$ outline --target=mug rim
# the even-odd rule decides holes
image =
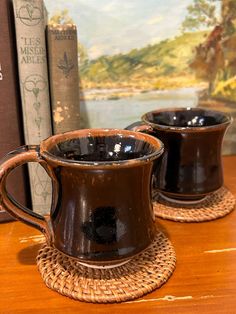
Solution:
[[[141,116],[142,121],[149,125],[155,129],[178,132],[179,131],[193,132],[200,131],[209,131],[230,125],[232,123],[233,119],[232,115],[229,114],[218,110],[209,109],[201,107],[173,107],[169,108],[163,108],[147,112]],[[147,119],[148,114],[159,113],[175,111],[198,111],[196,110],[201,110],[205,112],[208,112],[222,115],[223,116],[227,119],[227,121],[220,123],[212,125],[206,126],[199,126],[195,127],[189,126],[178,126],[164,125],[152,122]]]
[[[89,129],[81,129],[58,134],[49,137],[43,140],[40,145],[40,153],[45,159],[61,165],[69,165],[87,167],[94,167],[105,166],[109,167],[118,166],[128,166],[135,165],[156,159],[163,153],[164,149],[164,145],[161,140],[155,137],[148,134],[127,130],[112,128],[93,128]],[[111,136],[115,136],[131,138],[147,142],[155,149],[152,153],[149,153],[141,157],[134,158],[130,159],[109,161],[84,161],[67,159],[53,154],[49,150],[58,144],[72,139],[86,137]]]

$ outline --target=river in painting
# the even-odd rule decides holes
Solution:
[[[199,88],[183,88],[176,90],[152,91],[144,93],[135,93],[134,95],[127,98],[91,100],[81,101],[80,108],[81,112],[82,128],[124,128],[133,123],[140,120],[140,117],[146,112],[161,108],[180,107],[197,107],[199,102],[198,96],[199,92]],[[224,139],[223,154],[231,154],[236,153],[236,122],[234,122],[229,129]],[[215,109],[230,112],[235,115],[234,111],[230,104],[221,104],[220,108],[214,107],[211,109]],[[104,90],[99,92],[106,94],[106,90]],[[91,94],[94,91],[90,91]]]
[[[197,105],[198,98],[196,89],[184,89],[169,91],[155,91],[143,93],[137,93],[132,96],[127,98],[94,100],[88,100],[84,103],[81,104],[81,112],[82,120],[84,123],[84,127],[91,127],[96,128],[100,127],[115,128],[123,128],[136,121],[140,120],[140,118],[144,113],[155,109],[173,107],[192,107]]]

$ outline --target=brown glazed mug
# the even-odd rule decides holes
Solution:
[[[87,265],[112,265],[125,261],[148,247],[152,242],[155,236],[155,228],[153,212],[151,202],[151,189],[150,185],[154,161],[157,162],[163,151],[163,145],[161,141],[149,135],[125,130],[105,129],[84,129],[53,136],[45,140],[38,146],[22,147],[8,154],[0,166],[0,195],[2,204],[8,212],[21,221],[42,231],[46,236],[48,242],[62,252],[77,259]],[[53,190],[50,217],[46,218],[18,204],[6,191],[6,179],[8,175],[14,168],[28,162],[37,162],[44,167],[52,180]]]
[[[169,108],[148,112],[142,116],[142,122],[138,122],[133,124],[127,128],[137,131],[145,132],[158,138],[164,143],[165,149],[161,163],[158,163],[154,175],[154,188],[158,190],[165,198],[176,201],[193,203],[200,201],[205,197],[214,191],[218,190],[223,184],[223,174],[221,156],[221,150],[223,138],[226,131],[232,120],[230,115],[218,111],[199,108]]]

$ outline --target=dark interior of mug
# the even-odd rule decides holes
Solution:
[[[162,111],[151,112],[146,114],[145,119],[149,122],[156,124],[165,126],[186,127],[201,127],[212,126],[224,123],[230,120],[228,117],[222,113],[215,111],[191,108],[187,109],[181,109]]]
[[[149,143],[133,137],[127,137],[116,135],[111,136],[98,136],[80,137],[64,141],[57,144],[48,151],[55,156],[65,159],[69,160],[82,161],[97,162],[118,161],[134,159],[139,158],[146,156],[155,152],[155,148]]]

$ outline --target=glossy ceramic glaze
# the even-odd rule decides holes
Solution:
[[[165,149],[162,159],[162,163],[156,164],[155,187],[165,195],[171,198],[190,201],[200,199],[221,187],[223,183],[223,174],[221,160],[221,148],[223,139],[225,132],[231,121],[231,117],[221,112],[199,108],[180,108],[174,109],[169,109],[157,110],[145,114],[142,118],[148,132],[158,138],[164,143]]]
[[[151,190],[150,185],[154,162],[159,158],[163,151],[162,142],[148,135],[129,131],[96,129],[94,130],[81,130],[54,136],[42,142],[38,153],[53,180],[53,201],[49,223],[50,228],[46,229],[52,243],[57,249],[84,262],[95,264],[125,260],[145,249],[151,244],[155,236],[155,229],[153,213],[151,202]],[[19,218],[38,227],[45,233],[45,227],[33,219],[25,216],[9,204],[6,199],[5,204]],[[4,164],[1,168],[5,169],[10,165]]]

